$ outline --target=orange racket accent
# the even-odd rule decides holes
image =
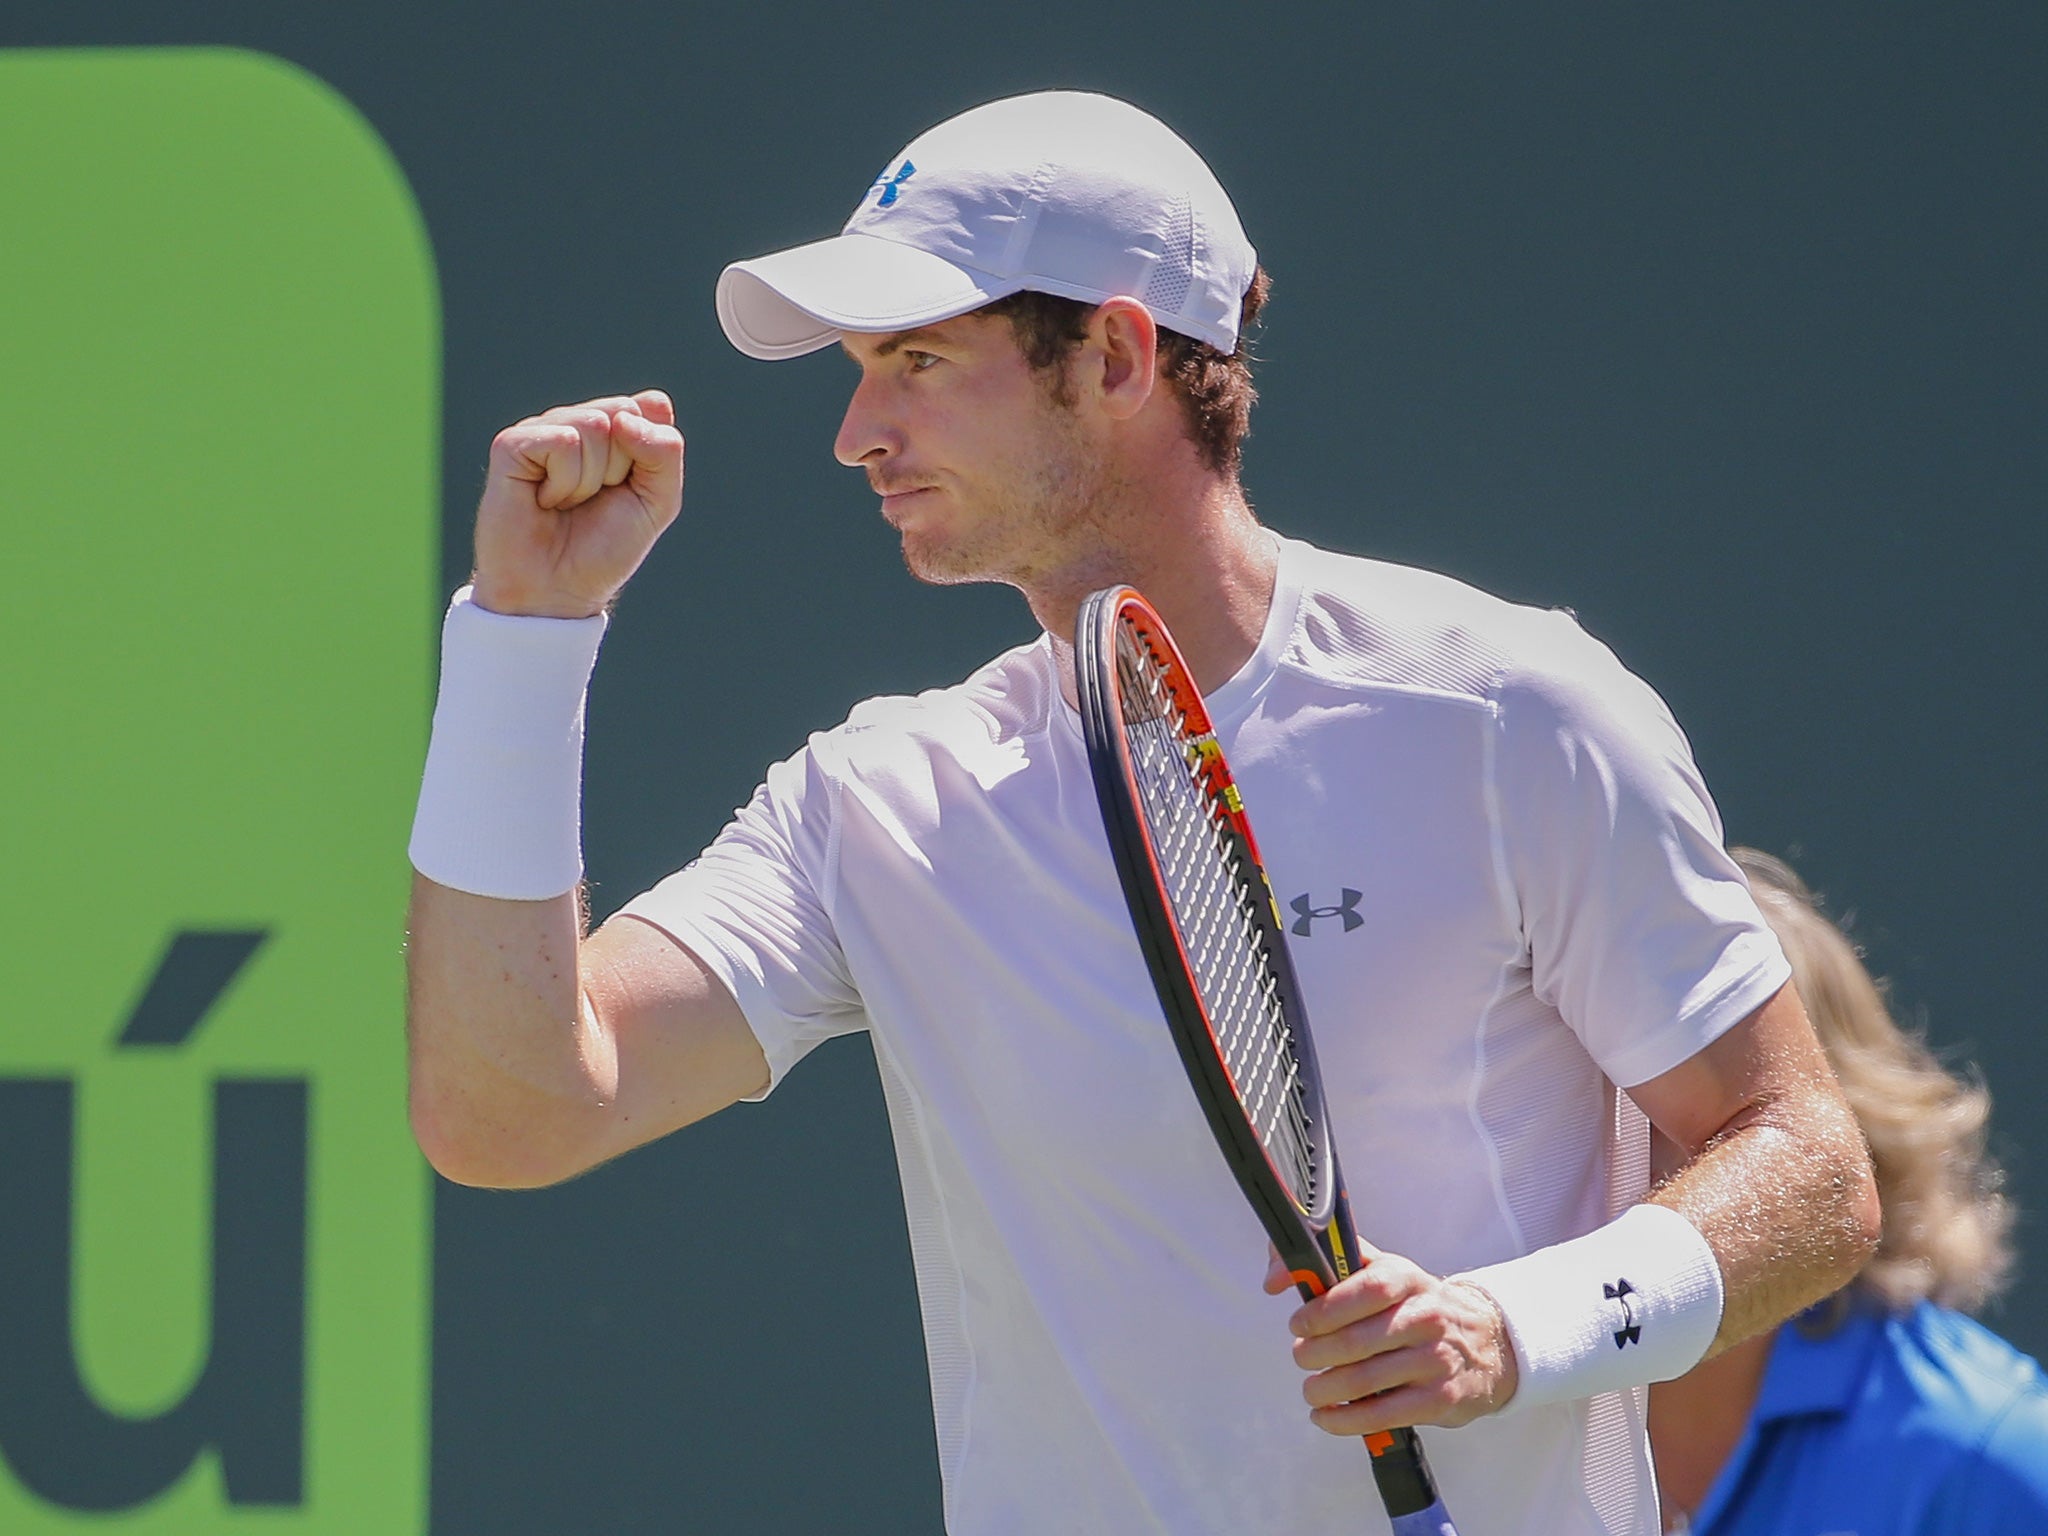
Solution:
[[[1393,1449],[1396,1437],[1389,1431],[1379,1431],[1364,1436],[1364,1442],[1370,1454],[1377,1457]]]

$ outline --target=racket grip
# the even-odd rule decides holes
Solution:
[[[1412,1428],[1401,1428],[1364,1437],[1380,1498],[1392,1524],[1393,1536],[1459,1536],[1440,1498],[1420,1441]],[[1325,1294],[1336,1277],[1328,1270],[1326,1254],[1325,1264],[1316,1268],[1296,1267],[1289,1272],[1304,1300]],[[1348,1224],[1348,1209],[1343,1211]]]
[[[1411,1428],[1404,1428],[1365,1437],[1378,1490],[1396,1536],[1458,1536],[1444,1508],[1418,1437]]]

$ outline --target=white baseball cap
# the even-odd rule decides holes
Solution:
[[[1025,289],[1096,303],[1123,294],[1139,299],[1161,326],[1231,352],[1236,345],[1241,303],[1258,260],[1226,193],[1202,159],[1164,124],[1129,104],[1097,94],[1055,90],[1000,100],[956,116],[915,138],[870,186],[839,236],[730,265],[718,279],[717,310],[726,335],[740,351],[764,360],[798,356],[834,344],[844,332],[894,332],[939,322]]]

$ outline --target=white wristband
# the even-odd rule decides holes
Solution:
[[[409,852],[414,868],[442,885],[479,895],[522,900],[550,899],[576,887],[582,876],[580,804],[586,687],[608,622],[605,616],[569,620],[502,615],[475,606],[467,585],[455,594],[444,622],[439,693]]]
[[[1722,1276],[1710,1246],[1686,1218],[1667,1207],[1640,1203],[1595,1232],[1512,1260],[1452,1276],[1484,1288],[1499,1308],[1517,1355],[1520,1382],[1506,1412],[1674,1379],[1699,1362],[1716,1336],[1723,1308]]]

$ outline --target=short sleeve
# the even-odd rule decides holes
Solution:
[[[696,860],[623,906],[620,913],[654,925],[696,955],[724,981],[738,1002],[768,1061],[771,1076],[764,1098],[796,1062],[826,1039],[865,1028],[867,1021],[830,916],[830,895],[837,842],[834,832],[836,789],[819,764],[814,744],[771,769],[759,789]]]
[[[1530,663],[1504,676],[1498,686],[1493,790],[1506,876],[1522,922],[1535,992],[1574,1029],[1607,1076],[1626,1088],[1677,1066],[1756,1009],[1790,978],[1788,964],[1724,846],[1722,826],[1683,734],[1660,698],[1563,613],[1541,616]]]

